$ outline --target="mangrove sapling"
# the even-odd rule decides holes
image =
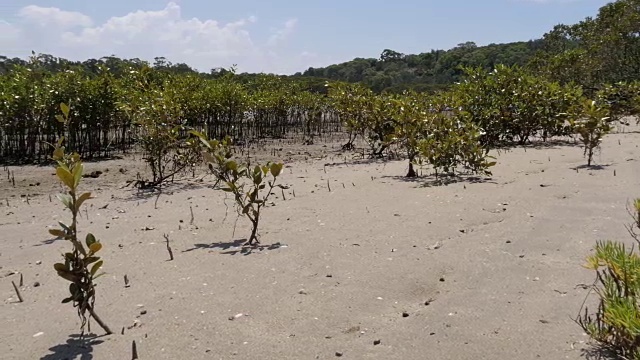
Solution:
[[[599,105],[594,101],[590,100],[586,100],[583,109],[583,113],[581,115],[585,119],[571,120],[571,124],[574,128],[575,133],[579,135],[583,144],[584,152],[584,156],[587,157],[587,167],[592,165],[594,150],[600,147],[603,137],[611,131],[611,127],[608,114],[608,110],[604,107]]]
[[[252,232],[246,244],[251,245],[259,245],[258,230],[262,208],[266,205],[283,167],[282,163],[267,163],[263,165],[257,165],[252,168],[248,160],[244,165],[232,160],[231,140],[228,136],[221,141],[215,140],[208,140],[203,134],[194,131],[190,132],[199,137],[205,148],[204,158],[215,177],[223,186],[222,190],[233,195],[239,215],[245,215],[250,221],[252,225]],[[267,181],[267,175],[271,175],[272,179]]]
[[[49,233],[54,236],[71,241],[72,251],[64,254],[64,263],[54,263],[54,268],[59,276],[70,282],[69,288],[70,296],[62,300],[62,304],[71,302],[76,308],[81,321],[81,329],[83,334],[88,321],[93,317],[108,335],[113,333],[95,312],[95,279],[103,274],[97,274],[104,262],[96,254],[102,249],[102,245],[91,232],[86,235],[85,242],[86,246],[79,240],[78,229],[78,220],[82,204],[92,196],[90,192],[79,193],[78,188],[82,178],[84,166],[79,154],[75,153],[69,154],[65,153],[65,149],[62,145],[64,138],[60,138],[54,151],[53,158],[57,163],[56,174],[59,179],[68,190],[67,194],[62,194],[58,196],[64,205],[71,211],[72,221],[70,225],[59,222],[61,229],[50,229]],[[61,103],[62,116],[58,116],[58,121],[68,124],[69,107]]]
[[[584,307],[584,311],[577,317],[576,321],[591,338],[614,353],[625,359],[640,359],[640,336],[637,331],[640,317],[640,283],[637,278],[640,273],[640,256],[633,248],[629,250],[623,242],[609,241],[599,241],[592,256],[588,256],[586,267],[596,272],[596,281],[591,288],[599,298],[599,305],[595,313],[590,313],[588,308]],[[635,199],[632,209],[634,222],[628,228],[635,241],[639,241],[635,231],[640,228],[640,199]]]

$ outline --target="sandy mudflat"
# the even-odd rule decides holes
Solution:
[[[118,172],[133,160],[116,160],[87,164],[88,171],[110,169],[97,179],[86,179],[83,186],[97,190],[80,228],[93,231],[104,244],[105,276],[99,279],[97,311],[117,334],[82,343],[77,338],[79,323],[70,304],[60,304],[68,286],[51,268],[70,244],[49,239],[47,229],[70,216],[48,197],[60,191],[50,167],[11,167],[16,179],[15,189],[4,177],[0,183],[0,359],[130,359],[132,339],[136,341],[140,359],[333,359],[338,351],[346,359],[582,359],[588,339],[573,321],[588,291],[578,285],[592,283],[594,275],[581,267],[597,239],[629,239],[623,225],[629,221],[625,206],[629,199],[640,196],[640,134],[635,126],[629,132],[609,135],[596,159],[601,169],[575,168],[584,164],[581,148],[567,145],[536,148],[519,148],[500,154],[492,178],[429,187],[431,177],[409,182],[398,176],[406,173],[406,162],[343,163],[343,156],[329,155],[323,159],[291,162],[280,180],[291,187],[273,199],[277,206],[266,208],[261,230],[263,250],[244,255],[235,245],[250,232],[248,221],[240,219],[233,235],[236,217],[231,209],[225,221],[224,193],[206,187],[211,183],[189,181],[167,188],[159,198],[136,196],[136,190],[118,188],[134,177],[140,162],[125,174]],[[24,274],[23,303],[17,303],[10,280],[19,281],[19,273]],[[162,234],[169,234],[176,260],[169,261]],[[131,287],[125,288],[123,278],[127,274]],[[190,225],[190,206],[195,220]],[[92,331],[103,333],[93,324]]]

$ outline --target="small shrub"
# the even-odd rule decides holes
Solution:
[[[95,311],[95,285],[94,280],[102,274],[97,274],[104,262],[96,254],[102,249],[102,245],[91,232],[86,235],[85,242],[86,248],[79,239],[78,230],[78,217],[82,204],[91,198],[91,192],[80,193],[78,189],[82,176],[84,167],[81,158],[77,153],[67,154],[62,144],[65,138],[60,138],[54,151],[53,158],[57,163],[56,173],[60,181],[68,188],[68,194],[62,194],[58,196],[64,205],[71,211],[72,221],[69,225],[60,222],[61,229],[50,229],[49,234],[70,241],[72,245],[72,251],[64,254],[64,263],[54,263],[54,268],[59,276],[70,282],[69,288],[70,296],[64,299],[62,303],[72,302],[73,306],[77,308],[78,315],[81,320],[81,329],[83,334],[88,321],[93,317],[108,335],[112,333],[108,326],[99,318]],[[62,115],[58,116],[59,122],[68,123],[69,107],[65,104],[61,104]]]
[[[246,244],[251,245],[259,245],[258,230],[262,208],[266,205],[283,167],[282,163],[267,163],[263,165],[256,165],[252,168],[250,163],[240,164],[231,158],[231,139],[227,137],[221,141],[215,140],[208,140],[203,134],[193,131],[194,135],[198,136],[205,147],[204,158],[217,181],[223,184],[222,190],[232,194],[237,207],[238,214],[246,216],[252,224],[252,232]],[[273,177],[265,182],[269,174]]]
[[[574,128],[575,133],[579,135],[583,144],[584,152],[584,156],[587,157],[587,165],[590,166],[592,165],[594,150],[600,147],[603,137],[611,131],[608,113],[608,109],[598,105],[595,101],[589,100],[585,100],[583,111],[578,120],[572,119],[571,123]]]
[[[594,255],[587,258],[587,268],[596,271],[596,282],[592,288],[600,299],[597,311],[592,315],[585,306],[583,313],[576,320],[585,332],[594,340],[604,347],[626,359],[640,359],[640,256],[636,251],[627,249],[624,244],[612,241],[597,242]],[[632,224],[627,227],[635,241],[640,243],[636,230],[640,229],[640,199],[636,199],[630,211],[633,219]]]

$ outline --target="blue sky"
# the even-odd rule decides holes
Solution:
[[[609,1],[599,0],[444,0],[437,1],[419,0],[340,0],[309,1],[261,0],[209,1],[201,0],[112,0],[106,1],[52,0],[0,0],[0,51],[2,55],[26,57],[32,50],[77,60],[114,54],[123,57],[151,60],[156,56],[165,56],[172,62],[185,62],[203,71],[216,67],[228,67],[235,63],[241,71],[257,71],[289,73],[349,60],[355,57],[377,57],[386,47],[404,53],[417,53],[437,49],[447,49],[466,41],[474,41],[479,45],[532,39],[539,37],[558,23],[570,24],[597,14],[597,10]]]

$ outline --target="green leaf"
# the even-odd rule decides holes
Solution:
[[[68,271],[68,269],[66,265],[62,263],[55,263],[54,265],[54,269],[57,271]]]
[[[63,167],[59,167],[56,169],[56,173],[58,177],[65,185],[71,189],[75,189],[74,183],[74,179],[73,175],[69,172],[69,170]]]
[[[96,253],[102,249],[102,245],[100,242],[96,242],[89,246],[89,249],[91,253]]]
[[[67,104],[63,103],[61,103],[60,106],[60,108],[65,117],[68,118],[70,110],[69,106]]]
[[[73,178],[74,182],[74,184],[73,188],[77,188],[78,185],[82,177],[84,166],[82,163],[75,165],[72,171]]]
[[[84,193],[79,196],[76,201],[76,212],[79,211],[80,208],[83,203],[84,202],[89,199],[91,199],[91,193],[89,192],[85,193]]]
[[[70,228],[66,225],[63,223],[59,221],[58,223],[65,231],[70,232]]]
[[[99,258],[101,257],[92,256],[84,259],[83,261],[85,265],[86,266],[95,262],[101,259]]]
[[[53,157],[54,160],[61,160],[64,156],[64,150],[60,147],[59,147],[54,150]]]
[[[61,115],[57,114],[59,115],[55,115],[56,120],[61,123],[65,123],[65,118]]]
[[[238,169],[238,165],[235,161],[231,160],[228,160],[225,164],[226,169],[228,170],[237,171]]]
[[[90,272],[92,276],[95,275],[100,268],[103,264],[103,261],[101,260],[99,261],[93,265],[90,271]]]
[[[49,233],[54,236],[58,238],[64,238],[66,235],[67,234],[63,231],[59,229],[49,229]]]
[[[61,194],[57,195],[58,198],[65,206],[71,210],[73,210],[72,207],[72,200],[71,196],[64,194]],[[69,228],[65,226],[63,226],[68,232]]]
[[[271,165],[270,170],[272,176],[277,177],[281,172],[284,164],[282,163],[275,163]]]
[[[64,299],[63,299],[61,303],[68,303],[72,301],[73,299],[73,297],[69,297]]]
[[[88,248],[89,246],[89,248],[97,241],[94,235],[90,233],[89,232],[86,236],[85,242]]]

